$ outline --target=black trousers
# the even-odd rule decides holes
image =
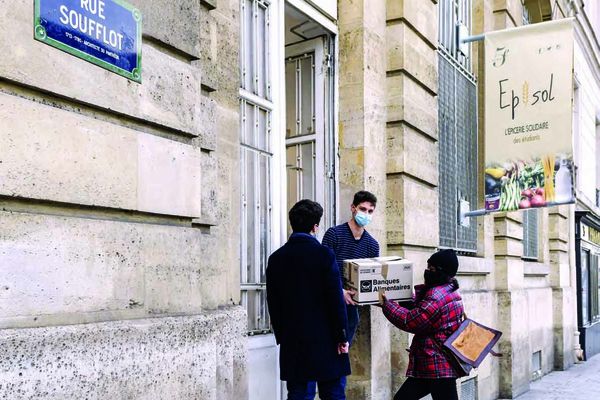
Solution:
[[[425,379],[413,378],[409,377],[394,396],[393,400],[419,400],[429,394],[431,394],[433,400],[458,400],[458,395],[456,385],[456,378]]]

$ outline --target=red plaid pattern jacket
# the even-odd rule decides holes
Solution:
[[[415,334],[410,348],[409,363],[406,376],[416,378],[457,378],[458,376],[449,363],[440,346],[460,325],[463,318],[464,310],[461,297],[458,292],[458,283],[454,278],[449,284],[432,287],[421,285],[415,286],[415,295],[412,303],[408,308],[391,301],[386,301],[383,307],[384,314],[389,321],[400,329]],[[437,340],[438,346],[434,340]]]

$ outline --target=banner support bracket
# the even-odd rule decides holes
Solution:
[[[482,216],[490,214],[495,212],[499,212],[499,210],[493,210],[480,209],[476,210],[470,211],[465,211],[459,210],[459,225],[463,227],[469,227],[469,222],[468,218]],[[565,202],[549,202],[543,207],[532,208],[513,210],[507,210],[504,212],[517,211],[521,211],[554,206],[568,205],[575,204],[576,200],[575,199]]]
[[[463,23],[459,21],[456,25],[456,47],[463,55],[467,55],[468,49],[467,44],[471,42],[481,41],[484,40],[485,36],[484,34],[476,35],[469,35],[469,30],[467,26]]]

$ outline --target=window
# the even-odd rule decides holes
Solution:
[[[537,260],[539,256],[538,255],[538,209],[529,209],[523,211],[523,258]]]
[[[265,272],[268,257],[271,251],[272,218],[271,199],[271,167],[273,156],[271,145],[271,120],[273,107],[269,71],[269,3],[261,0],[241,0],[241,65],[242,87],[240,91],[240,126],[241,202],[241,302],[247,308],[248,318],[248,329],[251,334],[269,332],[270,326],[266,303],[266,281]]]
[[[598,255],[594,255],[593,253],[588,253],[590,277],[589,276],[590,288],[590,322],[596,322],[600,320],[599,288],[599,274]]]
[[[590,286],[589,275],[589,264],[590,252],[587,250],[582,250],[581,255],[581,307],[582,325],[584,326],[588,325],[590,321],[589,314],[589,290]]]
[[[440,246],[473,253],[477,248],[477,224],[466,227],[460,226],[457,216],[459,203],[466,200],[472,209],[476,208],[478,203],[478,188],[477,91],[475,78],[472,72],[470,46],[466,54],[460,53],[456,45],[456,24],[463,23],[470,32],[471,22],[471,0],[439,0],[439,90],[438,94],[439,152],[439,162]]]

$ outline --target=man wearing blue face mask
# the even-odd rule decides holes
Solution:
[[[343,261],[349,259],[380,257],[379,243],[365,230],[365,226],[370,223],[376,207],[377,199],[375,195],[367,191],[360,191],[355,193],[351,207],[352,216],[348,222],[329,228],[323,237],[322,244],[332,249],[336,257],[340,273],[342,275],[343,267]],[[347,287],[344,282],[344,299],[346,304],[348,319],[348,326],[347,337],[350,345],[356,332],[359,320],[357,304],[351,299],[355,292]],[[343,377],[345,387],[345,376],[344,379]]]

